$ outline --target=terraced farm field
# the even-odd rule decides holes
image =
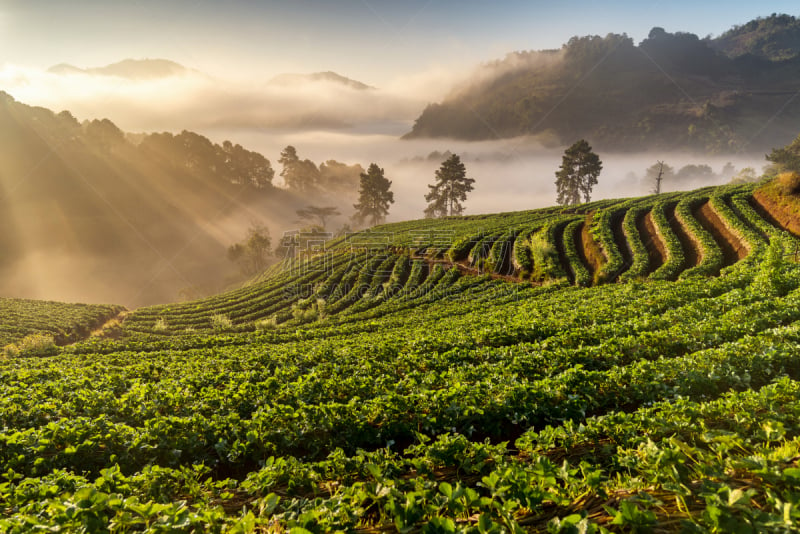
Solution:
[[[401,532],[785,532],[799,529],[800,494],[800,270],[793,260],[798,241],[791,230],[800,200],[743,185],[588,204],[579,207],[390,224],[329,242],[324,251],[302,254],[242,289],[199,301],[145,308],[129,313],[110,337],[94,336],[43,357],[22,353],[0,361],[0,531],[27,532],[36,528],[68,531]]]
[[[86,305],[82,304],[69,304],[18,299],[0,298],[0,347],[20,341],[26,337],[38,334],[51,337],[53,342],[61,345],[84,338],[92,331],[123,311],[124,307],[118,306]]]

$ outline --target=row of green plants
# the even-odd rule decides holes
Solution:
[[[596,282],[613,282],[623,271],[625,267],[622,255],[616,244],[613,232],[613,227],[616,219],[623,217],[627,207],[623,203],[622,205],[596,212],[592,215],[589,233],[601,249],[605,260],[595,274]]]
[[[675,203],[659,202],[654,205],[651,211],[652,220],[657,232],[665,247],[666,251],[666,261],[652,273],[649,278],[653,280],[675,280],[683,270],[687,261],[685,255],[682,243],[671,227],[669,219],[674,216]]]
[[[645,207],[633,207],[625,212],[622,227],[626,240],[630,247],[632,255],[632,263],[629,269],[628,269],[620,275],[620,281],[626,281],[646,278],[651,271],[650,259],[648,250],[639,232],[637,224],[639,220],[645,216],[650,210]]]
[[[569,268],[571,272],[571,279],[575,285],[586,287],[593,284],[593,279],[592,275],[584,264],[584,261],[580,258],[578,250],[578,244],[581,239],[581,231],[585,222],[579,219],[573,221],[566,225],[563,234],[564,251],[567,259]]]
[[[269,280],[229,294],[191,304],[156,307],[135,312],[127,321],[127,331],[136,334],[170,333],[177,334],[219,330],[229,321],[233,330],[249,330],[305,317],[307,321],[344,312],[359,298],[370,297],[354,307],[354,313],[381,306],[393,297],[378,288],[378,280],[360,281],[360,291],[342,300],[342,293],[332,294],[335,285],[352,289],[358,275],[353,271],[365,268],[370,256],[387,254],[387,250],[347,249],[357,243],[344,241],[324,255],[310,258],[300,269],[287,267]],[[586,266],[575,263],[575,269],[567,265],[576,258],[569,236],[561,235],[569,221],[578,220],[581,215],[551,209],[507,214],[458,218],[429,222],[428,226],[419,221],[390,226],[392,236],[405,236],[391,246],[391,254],[401,254],[408,240],[421,245],[420,250],[436,249],[436,257],[444,250],[450,262],[467,260],[471,266],[489,273],[504,270],[503,274],[515,275],[522,281],[556,283],[569,277],[575,282],[574,269],[578,271],[577,283],[584,284]],[[652,205],[653,197],[623,202],[604,201],[594,206],[595,211],[582,206],[581,213],[594,213],[592,232],[609,258],[595,278],[628,280],[643,276],[655,268],[651,278],[673,280],[687,271],[686,275],[714,273],[721,264],[721,251],[692,215],[692,207],[708,198],[706,189],[695,192],[666,194],[658,197],[659,203]],[[664,266],[649,266],[635,223],[635,216],[628,213],[641,214],[641,209],[650,209],[657,228],[667,245],[668,257]],[[674,208],[688,232],[703,238],[703,249],[708,251],[701,266],[687,266],[681,243],[666,220]],[[733,207],[736,198],[745,197],[747,187],[733,187],[720,193],[733,198],[730,211],[725,211],[726,201],[713,205],[735,233],[738,219]],[[631,249],[634,265],[625,271],[624,261],[615,241],[614,229],[620,227]],[[302,313],[317,305],[321,298],[327,313]],[[523,232],[521,224],[537,223]],[[385,239],[386,232],[376,229],[374,238],[379,234]],[[748,223],[752,227],[752,213],[747,213]],[[771,226],[756,215],[761,225]],[[451,243],[443,246],[448,235]]]
[[[683,271],[680,276],[687,277],[695,275],[708,276],[714,276],[718,274],[723,265],[723,254],[713,237],[699,222],[693,213],[709,200],[703,197],[681,200],[675,208],[675,217],[683,227],[692,242],[691,246],[695,248],[699,259],[698,264]]]
[[[414,322],[408,320],[405,330],[371,332],[325,343],[318,339],[301,344],[275,345],[278,350],[264,355],[263,348],[231,347],[215,370],[229,369],[196,393],[181,377],[203,377],[202,366],[210,366],[219,348],[174,355],[177,374],[171,377],[154,367],[164,353],[156,352],[146,358],[134,354],[133,375],[104,377],[107,360],[125,364],[125,354],[98,358],[94,369],[78,365],[81,357],[64,359],[75,371],[62,370],[58,406],[47,405],[46,399],[56,393],[51,383],[40,391],[35,377],[46,377],[53,363],[22,367],[46,372],[9,382],[4,389],[4,423],[18,429],[52,420],[65,421],[57,427],[46,425],[30,434],[23,432],[4,442],[9,462],[20,456],[66,460],[57,449],[25,449],[53,441],[54,433],[72,441],[68,428],[94,428],[97,416],[113,416],[103,424],[103,434],[120,433],[121,444],[112,452],[93,451],[93,461],[107,462],[111,454],[142,450],[146,457],[153,450],[130,445],[131,435],[146,445],[165,439],[157,448],[159,462],[170,461],[169,451],[179,450],[194,458],[211,452],[204,460],[218,459],[220,434],[232,445],[231,435],[245,436],[258,423],[257,445],[247,439],[232,447],[247,456],[278,452],[287,453],[311,441],[324,450],[326,446],[373,446],[385,439],[407,438],[414,427],[435,431],[453,427],[499,433],[508,422],[558,419],[571,410],[606,409],[605,404],[637,399],[628,389],[652,378],[636,379],[627,374],[640,367],[645,377],[659,376],[657,394],[670,390],[665,377],[684,371],[683,365],[657,358],[708,358],[696,351],[724,347],[723,355],[733,350],[740,367],[757,355],[742,354],[757,343],[743,344],[747,336],[800,319],[796,293],[775,299],[732,287],[718,296],[692,301],[683,300],[708,290],[700,280],[695,287],[685,284],[679,301],[669,293],[670,285],[635,295],[636,305],[621,306],[613,288],[565,299],[557,292],[541,296],[541,302],[510,303],[488,313],[477,308],[459,317]],[[525,319],[542,313],[542,305],[572,307],[582,299],[596,308],[586,315],[586,327],[555,315],[532,329]],[[368,354],[391,361],[391,369],[371,363],[367,372],[363,358]],[[615,321],[597,322],[603,309],[614,307],[621,312]],[[687,380],[707,379],[697,359]],[[245,383],[266,384],[243,395],[235,393]],[[236,362],[253,366],[242,375],[230,368]],[[697,319],[711,312],[719,316],[698,326]],[[478,313],[486,318],[479,329],[472,326]],[[590,397],[572,390],[579,382]],[[572,403],[556,402],[568,392]],[[642,315],[642,309],[655,306],[655,311]],[[125,420],[116,424],[116,409]],[[467,369],[453,365],[472,361]],[[110,379],[114,385],[111,391],[103,385]],[[432,358],[432,352],[442,355],[440,362]],[[271,407],[256,399],[270,399]],[[596,390],[605,392],[601,403]],[[296,357],[307,363],[291,363]],[[507,357],[516,353],[517,363]]]
[[[26,477],[8,470],[0,487],[0,500],[19,511],[0,522],[6,532],[20,532],[49,525],[75,530],[113,526],[117,531],[183,529],[248,531],[277,526],[297,532],[351,531],[361,529],[437,532],[490,532],[535,530],[600,532],[604,529],[648,530],[670,522],[683,530],[766,532],[796,529],[800,515],[796,510],[798,437],[797,416],[800,409],[800,387],[796,381],[784,378],[759,390],[730,393],[708,402],[679,399],[628,412],[620,412],[525,433],[516,443],[517,452],[510,451],[507,443],[492,445],[454,433],[431,439],[419,433],[414,444],[401,453],[388,448],[348,455],[337,449],[323,460],[311,462],[272,457],[240,483],[233,480],[215,481],[205,466],[175,469],[152,466],[132,476],[112,467],[93,478],[60,471],[45,479]],[[231,513],[219,504],[236,498],[245,509]]]
[[[600,379],[600,375],[585,372],[566,375],[571,379],[566,383],[581,384],[581,390],[587,393],[582,395],[584,404],[587,399],[592,399],[591,405],[596,404],[596,392],[603,392],[602,396],[617,405],[620,399],[637,398],[630,393],[638,390],[644,404],[656,398],[675,398],[679,399],[692,396],[702,398],[713,397],[715,389],[723,391],[731,387],[738,388],[747,388],[769,379],[770,376],[779,376],[783,373],[796,374],[796,370],[792,370],[791,353],[798,340],[798,327],[794,324],[771,331],[766,332],[763,338],[757,337],[751,339],[746,336],[731,346],[723,346],[718,350],[696,355],[676,366],[674,362],[664,361],[661,365],[657,360],[648,366],[638,366],[638,370],[617,371],[618,376],[610,376],[599,383],[613,388],[609,390],[602,387],[594,388],[586,384],[599,385],[591,381],[592,376]],[[376,516],[369,516],[359,512],[359,506],[364,506],[369,502],[368,497],[375,497],[367,491],[366,494],[359,492],[364,498],[362,505],[355,506],[349,513],[342,516],[327,508],[337,503],[347,509],[346,503],[354,502],[349,498],[344,500],[336,499],[327,502],[318,500],[320,495],[324,495],[326,490],[322,479],[308,479],[303,476],[303,468],[288,458],[288,465],[275,456],[275,460],[264,459],[265,467],[254,472],[248,479],[250,483],[244,485],[243,490],[256,494],[251,502],[255,504],[249,513],[259,509],[259,501],[266,499],[275,506],[267,506],[260,510],[272,520],[279,520],[288,527],[296,526],[315,531],[323,531],[333,528],[348,528],[371,521],[380,524],[387,522],[397,525],[423,525],[434,517],[441,516],[455,522],[457,518],[453,516],[452,510],[437,508],[435,513],[431,513],[426,506],[408,508],[401,514],[393,506],[389,506]],[[449,440],[445,434],[436,440],[435,445],[426,449],[421,447],[417,450],[425,451],[422,462],[417,458],[417,468],[423,469],[432,456],[451,454],[463,459],[459,475],[450,485],[453,486],[471,472],[466,468],[471,461],[478,466],[480,476],[478,481],[484,482],[482,477],[489,477],[485,484],[497,484],[491,480],[495,465],[504,468],[495,475],[506,481],[501,486],[514,479],[511,473],[504,473],[509,466],[503,449],[492,454],[492,448],[486,448],[481,452],[480,441],[471,443],[466,437],[458,436]],[[237,522],[248,517],[247,513],[239,511],[233,516],[221,514],[214,503],[225,500],[224,496],[228,491],[232,500],[234,495],[242,496],[234,490],[235,483],[231,481],[221,481],[217,487],[210,478],[202,482],[195,480],[193,488],[195,492],[203,493],[207,492],[214,496],[206,510],[200,509],[205,512],[209,526],[216,524],[211,519],[220,522]],[[520,507],[519,502],[506,512],[514,512],[505,516],[501,515],[502,510],[497,509],[493,510],[490,503],[475,498],[471,509],[488,514],[484,521],[485,526],[490,525],[489,518],[498,528],[522,521],[536,516],[531,514],[537,507]],[[80,440],[80,435],[69,434],[68,429],[62,428],[60,433],[54,434],[53,439],[61,434],[63,442],[77,444],[73,446],[75,450],[69,450],[68,444],[63,451],[63,457],[75,456],[94,457],[95,454],[103,454],[105,447],[99,447],[103,443],[89,443]],[[341,466],[337,472],[335,466],[352,465],[365,455],[358,456],[349,464],[343,460],[345,452],[334,449],[329,454],[327,461],[321,460],[319,464],[328,466],[332,488],[343,488],[338,491],[346,491],[342,485],[342,480],[348,480],[341,472]],[[173,465],[172,471],[155,471],[169,481],[173,476],[172,484],[185,483],[186,474],[181,472],[184,468],[165,452],[169,451],[174,455],[176,450],[173,443],[166,443],[151,450],[163,450],[166,457],[157,459],[160,464]],[[407,487],[402,485],[409,479],[399,476],[404,471],[392,471],[387,467],[378,473],[364,464],[363,470],[367,477],[379,477],[383,484],[400,484],[399,488],[407,488],[406,491],[415,491],[416,483]],[[558,422],[568,415],[578,421],[584,421],[583,413],[587,411],[585,407],[581,408],[580,403],[573,400],[555,409],[559,412],[549,418],[551,424],[562,426]],[[107,501],[100,497],[99,502],[85,505],[94,510],[84,512],[88,515],[103,510],[110,515],[104,517],[101,513],[99,521],[109,521],[127,507],[119,505],[106,508]],[[525,495],[536,495],[532,488],[539,487],[532,481],[530,473],[519,479],[519,493],[506,491],[510,502]],[[95,430],[89,430],[90,441],[96,441],[90,436],[103,436],[100,441],[106,441],[105,436],[113,433],[112,426],[107,423],[102,423],[95,418],[88,420],[84,423]],[[576,510],[570,508],[570,504],[577,508],[580,504],[579,495],[593,486],[578,486],[574,489],[583,489],[562,501],[564,520]],[[174,520],[172,515],[182,509],[180,505],[175,508],[154,506],[151,510],[160,510],[160,513],[154,513],[150,520],[155,524],[156,518],[166,522]],[[50,450],[60,450],[58,439],[51,449],[47,448],[47,438],[39,438],[35,442],[39,448],[36,455],[52,462],[55,457],[50,454]],[[584,471],[579,469],[572,474],[569,468],[565,471],[558,469],[564,466],[554,462],[552,469],[535,463],[531,469],[540,470],[544,467],[544,473],[560,472],[568,474],[567,479],[575,478],[580,479]],[[217,440],[215,451],[233,455],[237,449],[233,444],[221,445]],[[615,512],[609,511],[609,522],[622,511],[621,499],[610,506]],[[318,358],[308,354],[307,347],[297,349],[297,355],[302,356],[309,362],[318,361]],[[378,450],[369,457],[369,463],[374,463],[381,454],[388,456],[392,455],[390,446],[388,450]],[[174,435],[175,426],[172,424],[165,427],[156,427],[164,437]],[[73,497],[69,490],[62,490],[55,495],[64,500],[66,507]],[[757,368],[761,374],[743,383],[741,376]],[[25,470],[17,464],[13,470],[6,473],[13,473],[12,478],[24,476]],[[441,490],[448,491],[446,486],[439,488],[441,481],[434,478],[436,482],[432,496],[438,495]],[[208,358],[197,357],[191,359],[197,361],[197,366],[208,366]],[[777,303],[776,309],[797,309],[796,305]],[[38,516],[40,521],[50,513],[57,514],[57,508],[48,507],[45,514]],[[629,479],[619,480],[621,487],[630,487],[630,482],[637,477],[633,476]],[[109,475],[101,469],[97,474],[99,483]],[[192,376],[183,369],[175,369],[174,375]],[[643,370],[650,378],[636,380],[629,379],[638,376]],[[33,508],[39,503],[34,499],[22,503]],[[438,362],[441,369],[452,368],[452,363]],[[473,491],[483,492],[485,489],[483,485],[472,485]],[[465,399],[459,392],[453,392],[450,399]],[[285,418],[295,418],[296,409],[285,413]],[[141,402],[120,402],[121,406],[128,405],[141,406]],[[128,479],[120,475],[120,486],[129,484]],[[759,362],[747,361],[747,354],[753,354]],[[52,469],[46,472],[58,474],[65,473],[65,479],[69,473]],[[22,439],[19,435],[11,446],[13,450]],[[318,491],[312,498],[304,497],[308,491]],[[40,479],[28,477],[28,487]],[[187,513],[197,513],[197,507],[187,507]],[[426,440],[416,433],[414,439],[421,443]],[[769,347],[768,351],[758,354],[758,347]],[[131,451],[131,447],[127,445],[114,450]],[[274,485],[276,478],[289,486]],[[420,355],[427,361],[431,361],[430,353]],[[595,460],[596,454],[586,454],[589,461]],[[197,429],[206,427],[207,422],[197,423]],[[314,385],[315,380],[312,376],[307,382],[308,386]],[[548,403],[539,401],[535,404],[544,408]],[[184,445],[191,446],[191,439],[187,436]],[[200,521],[204,516],[201,512],[193,521]],[[467,399],[466,405],[470,405],[477,396]],[[326,391],[328,386],[324,385],[316,389],[320,391]],[[746,313],[744,317],[756,317],[758,314]],[[636,501],[638,507],[648,508],[643,503]],[[358,474],[352,474],[351,478],[358,482]],[[151,364],[147,371],[154,372],[155,366]],[[464,526],[476,526],[471,522],[460,524]],[[619,387],[623,387],[626,394],[620,395]],[[242,358],[240,356],[230,360],[230,364]],[[720,297],[738,290],[734,289],[720,295]],[[559,447],[554,447],[553,453],[559,454]],[[274,364],[276,369],[283,366],[277,362]],[[140,472],[146,474],[149,470],[145,467]],[[397,364],[386,360],[390,367]],[[239,383],[242,381],[234,379],[231,384]],[[106,447],[113,443],[113,440],[105,443]],[[43,468],[47,463],[43,462],[38,465]],[[92,501],[94,497],[88,497],[84,500]],[[161,382],[169,377],[159,377]],[[636,513],[628,519],[635,520]],[[522,411],[516,415],[521,416],[526,413]],[[151,486],[157,486],[156,482],[150,482]],[[423,503],[426,499],[419,499],[419,504]],[[174,504],[170,501],[158,504]],[[121,456],[124,461],[130,456]],[[529,469],[523,464],[520,469]],[[140,475],[125,475],[134,478]],[[174,491],[185,491],[182,487]],[[270,496],[273,490],[279,492]],[[250,520],[256,520],[255,513]],[[729,324],[739,324],[729,320]],[[673,378],[665,380],[665,375]],[[407,449],[408,454],[415,449]],[[197,487],[202,487],[204,491],[199,491]],[[179,363],[181,359],[176,359],[175,363]],[[195,452],[190,450],[189,452],[194,456]],[[143,391],[144,395],[152,395]],[[265,428],[273,428],[270,424]],[[89,450],[94,454],[86,454]],[[122,474],[127,471],[123,467]],[[552,488],[553,493],[559,491]],[[76,516],[71,520],[79,520]],[[132,520],[137,518],[134,513]],[[256,436],[254,441],[260,441]],[[463,487],[468,482],[462,482]],[[121,516],[118,521],[124,521]],[[278,495],[285,495],[281,499]],[[476,515],[471,512],[470,517]],[[387,372],[388,368],[381,371]],[[538,393],[536,398],[541,398]],[[165,489],[165,494],[170,491]],[[540,387],[535,391],[541,391]],[[8,461],[4,466],[8,467]],[[135,501],[129,501],[138,505]]]
[[[17,343],[29,336],[49,336],[53,343],[64,344],[86,337],[89,333],[125,310],[123,306],[102,305],[71,304],[23,299],[0,298],[0,349],[7,345]]]

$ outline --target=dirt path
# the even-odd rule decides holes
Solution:
[[[97,337],[111,339],[119,339],[121,332],[121,326],[125,319],[130,313],[130,311],[124,310],[115,316],[109,319],[90,333],[88,337]]]
[[[675,215],[675,205],[666,208],[666,216],[672,230],[680,242],[682,247],[685,260],[681,270],[685,270],[699,265],[702,258],[702,254],[700,245],[692,235],[684,227]]]
[[[621,269],[617,275],[618,276],[628,270],[633,265],[633,255],[623,229],[623,223],[625,215],[625,211],[615,215],[611,220],[611,228],[615,243],[623,260],[623,264]]]
[[[665,244],[659,236],[652,218],[652,212],[648,211],[637,218],[636,225],[638,231],[641,239],[647,250],[649,259],[647,274],[650,274],[664,264],[667,258],[667,252]]]
[[[720,248],[723,254],[723,266],[729,266],[746,257],[748,253],[747,247],[727,226],[712,207],[708,200],[693,211],[693,214],[704,229],[710,233]]]

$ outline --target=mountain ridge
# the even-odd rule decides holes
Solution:
[[[324,71],[305,74],[297,73],[283,73],[275,76],[269,82],[270,84],[284,86],[289,86],[300,85],[311,82],[324,82],[342,85],[357,90],[373,90],[377,88],[355,80],[332,71]]]
[[[100,67],[81,68],[67,63],[61,63],[51,67],[46,71],[52,74],[62,75],[79,74],[111,76],[138,80],[147,79],[153,79],[184,75],[195,71],[175,62],[165,59],[134,59],[128,58],[117,62]]]
[[[778,60],[749,53],[739,53],[726,40],[713,47],[710,41],[685,32],[669,33],[657,26],[638,46],[626,34],[574,37],[557,50],[512,52],[503,59],[481,65],[475,76],[478,81],[452,92],[440,102],[430,104],[417,118],[406,139],[447,137],[466,140],[484,140],[527,135],[553,137],[566,144],[584,136],[601,149],[627,151],[648,149],[689,150],[712,153],[760,152],[795,138],[800,105],[794,98],[800,55]],[[795,52],[800,53],[800,41]]]

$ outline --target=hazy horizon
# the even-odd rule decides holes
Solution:
[[[391,81],[438,69],[460,72],[517,50],[557,49],[572,36],[626,33],[639,42],[655,26],[700,35],[718,35],[734,25],[776,12],[797,13],[797,3],[786,0],[774,0],[765,5],[738,0],[729,2],[676,0],[672,2],[620,0],[600,3],[584,0],[558,2],[511,0],[491,2],[443,0],[435,1],[345,0],[333,3],[320,0],[250,2],[239,0],[221,4],[208,0],[178,0],[166,3],[153,0],[111,4],[98,0],[64,3],[35,0],[23,2],[0,0],[0,66],[9,63],[41,69],[65,62],[80,67],[99,67],[127,58],[166,58],[214,76],[247,79],[287,72],[314,72],[332,70],[376,87],[392,86]]]

